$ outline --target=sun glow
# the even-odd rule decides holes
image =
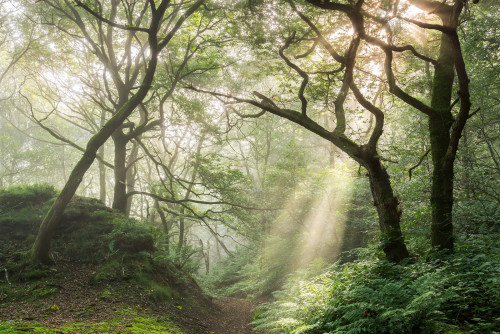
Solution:
[[[303,194],[311,191],[312,184],[303,183],[297,186],[293,193],[289,195],[286,204],[279,217],[275,220],[271,229],[271,237],[267,244],[271,249],[277,238],[289,238],[293,235],[294,243],[286,251],[291,258],[291,269],[295,270],[304,268],[319,259],[323,259],[330,263],[336,259],[342,250],[347,213],[352,194],[352,187],[354,179],[352,173],[354,162],[344,159],[335,163],[335,167],[325,172],[318,193],[311,199]],[[270,258],[276,256],[282,257],[284,250],[280,248],[279,252],[264,250]]]
[[[404,0],[402,2],[401,0],[401,5],[406,8],[403,12],[403,16],[407,18],[414,18],[427,14],[427,12],[415,6],[409,2]]]
[[[352,180],[346,172],[348,165],[344,162],[336,165],[335,169],[329,171],[326,181],[326,190],[316,198],[311,211],[305,219],[301,233],[299,246],[297,254],[297,265],[301,268],[311,263],[316,258],[334,258],[340,254],[342,248],[345,226],[345,210],[352,194],[351,184]]]

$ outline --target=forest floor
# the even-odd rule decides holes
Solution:
[[[87,264],[60,263],[54,269],[53,277],[22,283],[14,283],[0,287],[0,333],[161,333],[184,334],[249,334],[253,331],[248,324],[252,321],[254,305],[251,301],[233,298],[209,299],[203,296],[180,297],[165,301],[154,301],[144,291],[144,287],[139,287],[127,281],[101,285],[92,282],[95,267]]]

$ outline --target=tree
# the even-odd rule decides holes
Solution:
[[[250,104],[262,110],[284,118],[299,125],[334,144],[368,171],[373,199],[378,212],[379,224],[382,234],[382,247],[388,259],[397,262],[409,256],[401,231],[399,201],[393,192],[389,176],[376,147],[382,134],[384,126],[384,112],[365,97],[358,85],[364,84],[355,75],[356,60],[363,47],[361,44],[364,31],[363,1],[359,1],[356,5],[342,5],[334,3],[312,3],[321,6],[331,6],[333,10],[338,11],[346,15],[354,31],[353,36],[348,36],[349,40],[344,56],[337,52],[335,46],[331,44],[317,26],[291,2],[289,2],[293,12],[306,24],[306,28],[301,28],[300,37],[295,29],[285,40],[278,52],[280,57],[290,70],[298,74],[302,79],[295,104],[299,104],[299,111],[278,106],[272,99],[254,90],[253,95],[259,100],[234,97],[232,95],[208,91],[206,92],[232,103],[236,102]],[[318,116],[305,95],[313,75],[317,77],[326,76],[326,81],[329,88],[322,91],[331,94],[330,87],[337,89],[337,95],[333,100],[329,94],[326,108],[333,108],[332,114],[335,118],[335,127],[332,132],[313,118]],[[348,120],[346,106],[349,97],[354,99],[363,108],[371,114],[375,121],[374,129],[368,128],[365,136],[369,139],[357,138],[355,133],[348,134]],[[295,59],[301,59],[311,55],[318,45],[322,46],[330,60],[339,65],[337,70],[327,70],[323,67],[314,73],[309,72],[290,60],[285,53],[293,44],[299,45]],[[299,46],[313,41],[313,45],[306,48]],[[335,88],[335,79],[342,82]],[[333,64],[328,64],[330,69]],[[364,142],[359,145],[358,141]]]
[[[131,30],[144,35],[147,39],[143,45],[147,56],[144,73],[136,91],[130,96],[124,97],[125,101],[116,112],[88,142],[84,154],[75,166],[64,187],[42,222],[32,250],[32,258],[34,262],[48,262],[51,237],[55,227],[61,218],[65,208],[75,193],[85,173],[94,161],[97,151],[106,141],[123,123],[130,114],[143,102],[150,90],[154,80],[159,54],[170,42],[187,18],[192,14],[203,4],[204,0],[200,0],[196,2],[182,2],[178,5],[172,4],[168,1],[164,0],[158,4],[151,1],[143,2],[141,12],[148,20],[147,27],[139,26],[124,25],[107,18],[101,16],[81,2],[77,1],[78,6],[83,7],[87,13],[87,18],[102,21],[111,29]],[[74,15],[74,22],[80,27],[82,31],[86,31],[84,22],[79,15]],[[66,10],[75,13],[78,9],[66,2]],[[107,58],[105,54],[98,53],[97,57]],[[168,26],[167,31],[161,28]],[[167,14],[170,18],[165,20]],[[168,21],[172,22],[170,26]]]
[[[430,200],[432,213],[431,236],[431,246],[443,249],[453,249],[453,226],[452,222],[454,165],[456,154],[461,136],[470,112],[471,105],[469,89],[469,81],[457,31],[460,23],[461,13],[466,3],[462,1],[454,1],[452,5],[426,0],[413,0],[413,5],[431,14],[437,15],[441,21],[442,25],[422,22],[411,19],[406,20],[420,28],[438,30],[441,34],[440,43],[437,47],[439,51],[438,59],[434,60],[414,52],[415,56],[434,65],[434,75],[431,87],[431,99],[430,106],[423,103],[414,96],[407,93],[398,86],[392,67],[394,49],[389,48],[393,42],[393,38],[388,29],[389,38],[387,46],[382,43],[374,42],[386,52],[385,69],[390,91],[406,103],[428,116],[429,135],[433,165],[432,187]],[[452,92],[454,84],[455,71],[458,79],[458,97],[452,104]],[[456,115],[452,115],[453,107],[460,101],[459,110]],[[394,6],[391,12],[397,16],[398,7]]]
[[[232,101],[248,103],[296,123],[330,141],[367,169],[382,231],[385,237],[384,247],[389,258],[400,260],[407,255],[400,232],[398,199],[394,196],[387,172],[377,149],[384,127],[384,111],[376,105],[381,86],[375,90],[367,82],[382,81],[388,86],[389,92],[396,96],[410,108],[414,108],[427,116],[429,125],[428,136],[430,141],[433,164],[432,190],[430,199],[432,213],[431,246],[443,249],[453,249],[452,209],[453,205],[453,169],[460,138],[470,113],[471,106],[468,79],[457,30],[460,24],[465,3],[461,1],[455,1],[451,4],[422,0],[415,0],[408,3],[390,2],[367,3],[363,0],[346,4],[314,0],[306,0],[312,6],[306,7],[309,13],[316,15],[314,20],[301,12],[293,1],[288,1],[289,5],[306,26],[292,23],[288,13],[281,10],[281,15],[286,18],[274,24],[288,30],[288,35],[278,53],[290,70],[302,78],[298,93],[299,111],[278,107],[287,93],[283,88],[279,99],[270,98],[258,92],[252,94],[261,101],[238,98]],[[410,86],[420,81],[411,77],[397,79],[394,68],[397,64],[407,64],[421,62],[425,64],[426,73],[430,75],[429,64],[434,66],[434,75],[429,86],[430,104],[421,101],[426,99],[425,89],[418,91]],[[351,137],[346,136],[350,130],[357,126],[349,116],[354,111],[350,102],[353,97],[361,107],[371,114],[366,131],[370,138],[365,142],[351,131]],[[318,116],[311,117],[315,108],[310,106],[320,98],[330,102],[335,116],[335,128],[331,131],[320,123]],[[416,20],[414,15],[416,7],[434,16],[424,21]],[[424,31],[420,31],[424,43],[417,40],[410,31],[414,28],[431,31],[427,37]],[[452,104],[452,93],[456,71],[459,95]],[[295,47],[295,63],[284,52]],[[312,56],[321,57],[321,67],[311,60]],[[337,89],[337,97],[331,98],[331,88]],[[232,99],[228,94],[213,94],[221,97]],[[332,69],[331,59],[338,64],[337,69]],[[436,31],[439,35],[438,43],[433,42]],[[318,44],[324,48],[323,54],[317,50]],[[335,84],[333,78],[343,82],[341,86]],[[441,24],[435,24],[435,17],[441,19]],[[459,106],[458,111],[453,113],[454,106]],[[375,123],[372,131],[371,123],[374,118]],[[385,69],[385,80],[381,76]],[[321,79],[328,84],[318,83]],[[346,51],[338,52],[339,47]],[[435,53],[438,60],[432,58]]]

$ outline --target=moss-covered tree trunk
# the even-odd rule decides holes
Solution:
[[[374,204],[377,210],[381,234],[382,248],[388,260],[394,262],[399,262],[405,258],[409,257],[409,253],[404,242],[400,224],[401,211],[399,207],[399,199],[394,195],[389,175],[378,157],[369,157],[365,159],[365,167],[368,171],[372,195],[374,200]]]
[[[74,168],[65,186],[61,192],[45,217],[39,229],[38,234],[32,249],[32,259],[37,263],[48,263],[51,240],[54,230],[62,216],[67,205],[74,195],[83,178],[84,175],[94,161],[97,149],[99,148],[98,143],[104,139],[104,135],[99,136],[95,135],[89,143],[83,156]]]
[[[112,208],[117,210],[123,213],[126,213],[127,207],[127,196],[126,175],[127,177],[126,158],[127,153],[126,149],[127,141],[121,129],[117,129],[113,134],[112,137],[114,145],[114,194],[113,199]]]
[[[170,226],[162,209],[159,204],[159,200],[155,199],[154,204],[157,211],[160,217],[163,229],[163,231],[165,234],[165,249],[168,254],[170,250]]]
[[[127,194],[135,191],[136,180],[136,176],[137,172],[136,165],[135,163],[138,157],[139,151],[139,146],[136,141],[133,141],[132,144],[131,152],[128,159],[126,169],[127,167],[126,174],[126,188]],[[129,217],[132,207],[133,197],[127,195],[127,200],[125,214]]]
[[[431,59],[425,61],[433,63],[435,69],[431,87],[431,107],[426,105],[397,86],[391,66],[392,58],[392,51],[386,48],[386,71],[391,92],[396,95],[405,102],[419,110],[428,116],[429,134],[433,167],[431,193],[430,199],[432,216],[431,229],[431,245],[439,249],[453,250],[453,224],[452,219],[453,197],[453,184],[454,176],[453,169],[459,142],[469,115],[471,104],[469,90],[469,81],[462,53],[457,31],[460,15],[466,2],[462,1],[455,1],[451,4],[437,2],[432,0],[409,0],[410,3],[431,14],[436,15],[440,18],[442,25],[432,25],[414,22],[423,28],[441,31],[439,56],[436,62]],[[458,83],[457,100],[452,104],[452,94],[455,81],[455,73]],[[460,107],[456,114],[451,113],[456,102]],[[420,59],[426,59],[421,54]]]
[[[185,212],[185,208],[186,207],[182,206],[179,211],[179,236],[178,240],[177,251],[181,254],[182,247],[184,246],[185,236],[185,218],[184,216]]]
[[[450,143],[450,130],[453,123],[453,118],[451,112],[451,102],[454,79],[454,59],[453,46],[449,37],[444,33],[442,33],[441,40],[440,52],[433,79],[431,106],[436,112],[428,117],[428,121],[433,167],[431,193],[431,210],[432,214],[431,233],[431,245],[440,249],[453,249],[453,229],[452,218],[453,196],[453,164],[449,165],[444,163]]]
[[[103,163],[100,159],[98,163],[99,177],[99,198],[102,203],[106,204],[106,194],[107,196],[106,189],[106,167],[104,163]],[[104,158],[104,145],[99,149],[98,154],[101,158]]]
[[[102,203],[106,204],[106,194],[107,196],[106,189],[106,167],[103,160],[104,160],[105,156],[105,148],[103,144],[99,149],[98,152],[98,156],[101,158],[98,163],[99,177],[99,186],[100,194],[99,198]],[[106,120],[105,121],[106,116],[105,111],[101,111],[100,123],[100,127],[101,129],[104,125]]]

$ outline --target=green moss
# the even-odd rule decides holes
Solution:
[[[58,291],[58,288],[56,287],[52,287],[48,286],[50,287],[44,287],[36,288],[31,291],[31,295],[32,295],[34,299],[42,298],[52,294]]]
[[[119,280],[123,278],[122,270],[122,266],[119,259],[116,258],[102,265],[98,268],[94,277],[94,282],[106,282]]]
[[[132,319],[122,319],[116,318],[105,322],[93,323],[79,322],[55,328],[39,324],[27,324],[22,322],[8,321],[0,323],[0,333],[24,333],[28,332],[43,333],[110,333],[152,333],[175,334],[182,334],[169,320],[160,320],[148,317],[136,317]]]
[[[21,208],[32,206],[39,206],[55,196],[56,192],[52,185],[45,184],[38,184],[40,185],[20,186],[15,186],[3,189],[0,189],[0,212],[4,212],[8,211],[17,210]]]
[[[113,230],[109,236],[112,240],[114,249],[126,252],[134,253],[143,252],[141,251],[152,252],[155,250],[153,237],[151,227],[143,222],[131,219],[119,219],[115,218]]]
[[[138,316],[138,314],[137,310],[129,307],[125,308],[121,308],[115,311],[117,312],[114,312],[118,315],[123,316],[130,316],[128,317],[135,316],[133,317]]]
[[[112,297],[113,293],[110,286],[108,285],[103,291],[99,297],[97,298],[103,300],[110,299]]]
[[[169,300],[178,296],[178,292],[172,288],[168,286],[164,285],[158,283],[153,280],[146,280],[142,283],[147,287],[148,297],[157,302]]]
[[[45,266],[40,266],[32,267],[28,267],[18,276],[23,280],[37,280],[48,277],[52,276],[58,271],[54,268],[48,267],[49,266]]]
[[[126,218],[121,213],[114,211],[95,199],[85,198],[76,196],[72,199],[54,233],[51,246],[51,258],[56,264],[60,261],[75,261],[97,264],[96,273],[93,278],[94,283],[118,282],[129,279],[134,286],[139,285],[147,296],[156,301],[170,299],[186,291],[192,292],[197,287],[187,275],[172,265],[172,259],[167,256],[160,260],[153,255],[155,251],[155,231],[149,222]],[[37,280],[44,280],[58,273],[53,268],[41,266],[33,267],[28,264],[26,253],[30,251],[41,220],[46,213],[55,194],[54,188],[42,186],[31,186],[5,189],[0,191],[0,240],[0,259],[0,266],[7,269],[10,281],[14,283]],[[33,291],[22,287],[15,294],[15,300],[32,296],[40,299],[56,290],[39,284],[37,290]],[[6,212],[6,208],[12,203],[18,204]],[[12,293],[4,293],[10,301]],[[104,292],[101,298],[109,298]]]
[[[138,279],[153,280],[154,278],[154,271],[149,254],[145,253],[140,253],[136,254],[132,253],[124,253],[120,252],[115,254],[109,258],[107,262],[99,266],[94,277],[95,282],[117,281],[120,280]]]

